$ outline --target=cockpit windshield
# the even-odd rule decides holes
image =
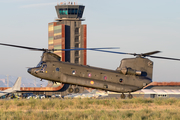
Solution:
[[[43,63],[47,63],[43,61],[40,61],[38,65],[37,66],[37,67],[41,67]]]

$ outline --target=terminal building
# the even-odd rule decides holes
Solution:
[[[55,21],[48,24],[48,49],[65,49],[82,48],[86,48],[87,40],[87,26],[86,24],[82,24],[82,21],[85,21],[82,18],[85,6],[81,5],[77,5],[74,3],[68,4],[62,3],[59,5],[55,6],[56,11],[57,15],[58,18]],[[53,52],[61,57],[61,61],[69,62],[79,64],[86,65],[86,50],[83,50],[79,51],[55,51]]]

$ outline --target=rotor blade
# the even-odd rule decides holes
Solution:
[[[52,51],[68,51],[81,50],[92,50],[105,49],[119,49],[119,47],[106,47],[104,48],[80,48],[66,49],[52,49]],[[50,49],[49,51],[51,51]]]
[[[145,57],[157,58],[162,59],[175,60],[180,61],[180,59],[176,58],[163,57],[155,56],[147,56]]]
[[[143,53],[142,56],[146,57],[144,56],[148,56],[154,54],[156,54],[162,51],[154,51],[153,52]]]
[[[162,59],[175,60],[180,61],[180,59],[174,58],[164,57],[154,56],[146,55],[148,54],[152,54],[159,53],[159,51],[153,51],[155,52],[145,53],[145,57],[157,58]],[[117,52],[112,51],[100,50],[93,50],[96,51],[105,52],[119,54],[124,54],[137,56],[135,55],[140,55],[142,54],[131,53]]]
[[[110,53],[121,54],[133,55],[136,56],[138,54],[134,53],[130,53],[118,52],[112,51],[102,50],[96,49],[92,49],[93,51],[97,51]]]
[[[8,44],[0,43],[0,45],[8,46],[13,47],[21,48],[26,49],[38,51],[45,51],[45,49],[36,48],[30,47],[21,46],[17,45]]]
[[[103,48],[84,48],[87,49],[120,49],[120,47],[105,47]],[[72,47],[74,48],[70,48],[73,49],[79,49],[75,47]]]

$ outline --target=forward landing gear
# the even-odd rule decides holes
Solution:
[[[72,87],[68,89],[69,94],[70,93],[74,93],[72,92],[74,91]]]
[[[77,93],[81,92],[79,91],[81,90],[77,87],[73,89],[72,85],[68,90],[69,93],[74,93],[72,92]]]
[[[78,92],[80,91],[78,87],[76,87],[75,89],[74,87],[74,92],[76,93],[80,93]]]
[[[125,99],[126,97],[124,93],[121,94],[121,99]]]

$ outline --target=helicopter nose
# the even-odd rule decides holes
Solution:
[[[27,71],[29,71],[27,72],[31,74],[31,70],[33,69],[29,68]]]

